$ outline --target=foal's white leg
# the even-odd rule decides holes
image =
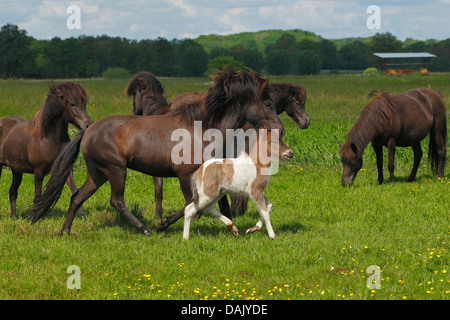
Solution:
[[[264,194],[262,194],[257,196],[253,199],[258,208],[260,212],[261,218],[256,224],[254,227],[248,229],[246,233],[252,233],[261,229],[262,227],[263,222],[265,223],[268,234],[270,238],[275,238],[275,234],[272,226],[270,220],[270,212],[272,208],[272,204],[268,201]]]
[[[197,211],[197,206],[194,202],[190,204],[185,208],[184,218],[184,222],[183,239],[187,240],[188,238],[189,240],[190,223],[192,219],[195,215],[198,210]]]
[[[205,206],[205,210],[213,216],[217,218],[221,221],[226,224],[229,229],[234,235],[238,235],[238,230],[233,221],[228,218],[216,210],[214,206],[214,202],[206,207]]]

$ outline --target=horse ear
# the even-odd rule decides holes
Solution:
[[[358,154],[358,150],[356,145],[353,143],[351,143],[351,148],[353,152],[357,155]]]
[[[338,142],[338,143],[341,149],[344,145],[344,144],[340,142]]]

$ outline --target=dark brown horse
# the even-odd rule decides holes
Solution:
[[[135,74],[131,79],[125,91],[128,96],[133,96],[133,108],[132,115],[159,115],[167,113],[170,111],[170,105],[164,97],[164,87],[158,79],[150,72],[141,71]]]
[[[0,176],[3,164],[11,168],[13,179],[9,192],[12,217],[16,217],[16,200],[23,173],[29,173],[34,174],[35,191],[34,196],[35,201],[41,194],[42,183],[44,176],[48,174],[54,161],[66,144],[70,142],[68,132],[68,124],[72,123],[76,127],[83,130],[89,127],[92,122],[86,110],[87,94],[86,90],[78,84],[67,82],[57,84],[51,84],[44,106],[30,121],[14,116],[0,118]],[[72,168],[68,169],[67,183],[73,193],[77,190],[72,174]],[[81,207],[79,214],[84,217]]]
[[[148,72],[139,72],[132,77],[126,89],[126,94],[133,97],[133,114],[138,115],[154,115],[163,114],[169,112],[171,108],[176,108],[194,103],[195,101],[204,97],[204,93],[192,92],[185,93],[175,98],[170,105],[164,97],[164,88],[160,81],[152,74]],[[306,91],[301,85],[294,85],[287,83],[270,83],[269,86],[270,95],[277,114],[285,112],[298,124],[301,129],[307,129],[310,122],[305,110],[306,96]],[[227,202],[224,200],[218,201],[223,214],[228,217],[235,217],[238,207],[242,213],[246,211],[248,199],[243,197],[231,196],[231,213],[227,214],[230,209]],[[155,218],[162,219],[163,182],[163,178],[159,177],[153,177],[155,189],[155,201],[156,207]]]
[[[57,200],[61,192],[63,182],[66,177],[65,168],[72,166],[81,147],[87,167],[87,178],[84,184],[72,197],[68,213],[61,232],[69,233],[75,213],[78,209],[100,186],[109,180],[111,188],[110,204],[128,219],[138,230],[147,235],[152,234],[140,221],[135,218],[125,205],[124,192],[127,167],[149,175],[160,177],[178,177],[187,205],[192,201],[191,176],[202,163],[175,163],[172,158],[172,152],[179,142],[171,140],[174,131],[184,129],[191,137],[195,135],[192,119],[202,119],[203,129],[216,128],[226,137],[226,130],[240,128],[248,121],[256,126],[277,129],[284,134],[284,128],[273,109],[268,88],[268,81],[256,72],[250,71],[236,72],[229,70],[214,75],[214,84],[204,97],[195,104],[172,110],[168,114],[156,116],[111,116],[98,121],[86,130],[79,133],[57,159],[52,169],[51,176],[43,196],[30,215],[34,223],[43,217]],[[160,232],[184,215],[184,208],[171,216],[163,223],[156,229]],[[205,142],[192,139],[193,151],[201,142],[205,147]],[[192,154],[194,160],[198,155]]]
[[[134,75],[129,82],[125,91],[128,96],[133,96],[133,106],[132,115],[160,115],[168,113],[170,110],[170,105],[167,101],[164,96],[165,89],[161,82],[150,72],[142,71]],[[155,218],[162,220],[162,214],[163,210],[162,206],[163,196],[163,178],[153,176],[156,209],[155,214]]]
[[[284,112],[289,115],[289,117],[293,119],[301,129],[308,129],[310,122],[305,110],[306,96],[306,90],[300,85],[294,85],[287,83],[269,83],[270,94],[278,115]],[[230,217],[236,217],[237,213],[242,214],[247,210],[248,198],[234,195],[230,195],[231,205]]]
[[[447,134],[446,117],[446,111],[441,94],[426,88],[412,89],[398,96],[392,96],[385,92],[373,93],[376,97],[363,111],[349,133],[345,144],[340,143],[340,151],[343,168],[342,186],[351,185],[362,166],[362,155],[367,144],[371,142],[376,154],[379,184],[383,183],[383,160],[382,147],[386,146],[388,150],[388,167],[390,174],[390,181],[394,183],[394,168],[395,146],[404,147],[411,146],[414,152],[414,165],[408,179],[409,183],[415,179],[418,167],[422,157],[421,141],[430,133],[429,152],[429,160],[433,170],[437,172],[439,177],[443,177],[446,157]]]

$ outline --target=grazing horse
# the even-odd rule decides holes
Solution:
[[[190,222],[198,211],[204,210],[226,224],[233,234],[238,234],[238,230],[233,222],[215,209],[214,205],[224,194],[231,194],[244,195],[251,198],[257,206],[260,212],[261,218],[255,226],[248,229],[246,233],[252,233],[262,228],[264,222],[270,238],[275,238],[275,234],[271,225],[270,218],[271,204],[264,195],[264,191],[268,185],[270,176],[270,168],[272,164],[272,158],[289,161],[293,157],[293,153],[277,134],[272,136],[271,130],[260,129],[258,135],[254,129],[249,129],[253,135],[257,135],[256,142],[250,146],[248,154],[243,150],[237,158],[221,159],[210,159],[204,162],[193,174],[191,184],[194,201],[185,208],[185,214],[183,238],[189,239]],[[264,155],[263,149],[269,152]]]
[[[302,129],[308,129],[310,122],[305,110],[306,96],[306,90],[300,85],[294,85],[287,83],[270,83],[269,86],[270,94],[278,115],[285,111],[297,124]],[[241,196],[230,195],[231,204],[230,215],[232,217],[236,217],[237,213],[242,214],[247,210],[248,198]]]
[[[421,141],[430,133],[429,150],[429,160],[433,170],[437,172],[439,177],[443,177],[446,157],[447,132],[446,119],[446,111],[441,94],[427,88],[417,88],[396,96],[392,96],[385,92],[371,94],[377,97],[364,109],[349,133],[345,144],[339,143],[340,147],[341,160],[343,164],[343,174],[341,182],[343,186],[351,185],[362,166],[362,153],[370,141],[375,151],[378,171],[378,184],[383,183],[383,160],[382,147],[386,146],[388,150],[388,167],[390,174],[390,181],[394,183],[394,168],[395,146],[404,147],[411,146],[414,152],[414,164],[408,182],[414,181],[422,156]]]
[[[0,176],[3,164],[11,168],[13,179],[9,192],[11,211],[11,216],[16,218],[16,201],[23,174],[28,173],[34,174],[35,191],[34,196],[35,201],[41,194],[42,183],[44,176],[48,174],[54,161],[63,148],[70,140],[68,133],[68,124],[71,123],[81,130],[88,128],[92,122],[86,110],[87,94],[86,90],[78,84],[67,82],[57,84],[51,84],[45,103],[42,109],[29,121],[17,116],[4,117],[0,118]],[[77,190],[72,173],[72,168],[68,169],[67,183],[73,193]],[[81,208],[79,213],[84,219],[84,214]]]
[[[268,89],[268,81],[256,72],[247,70],[236,72],[228,70],[223,72],[217,72],[213,77],[214,85],[208,89],[206,95],[195,104],[175,109],[164,115],[154,116],[110,116],[95,123],[86,130],[79,133],[57,159],[51,173],[50,178],[43,196],[30,214],[32,221],[36,222],[44,216],[59,197],[65,177],[65,168],[71,166],[81,146],[87,168],[87,178],[84,184],[72,197],[67,216],[61,232],[69,233],[76,210],[108,180],[111,187],[110,204],[128,219],[142,234],[151,235],[150,231],[137,219],[132,214],[125,205],[124,193],[127,168],[158,177],[178,177],[181,189],[187,205],[192,201],[191,176],[202,163],[202,154],[191,153],[190,155],[195,161],[174,163],[172,152],[180,142],[172,140],[173,132],[182,129],[192,137],[196,134],[192,119],[202,119],[203,129],[217,128],[224,138],[227,130],[240,128],[248,121],[256,126],[280,130],[283,137],[284,129],[273,108]],[[184,207],[156,227],[158,231],[162,231],[184,215]],[[194,151],[200,146],[200,151],[204,150],[206,142],[189,139]],[[195,160],[200,155],[200,164]]]

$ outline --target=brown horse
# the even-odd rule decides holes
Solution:
[[[132,115],[159,115],[167,113],[170,111],[170,105],[164,97],[164,87],[158,79],[150,72],[141,71],[134,75],[129,82],[125,91],[128,96],[133,96],[133,108]]]
[[[170,105],[164,97],[164,88],[160,81],[152,74],[148,72],[137,72],[131,79],[125,91],[128,96],[133,96],[133,115],[155,115],[167,113],[172,109],[195,103],[196,100],[204,98],[204,93],[190,92],[182,94],[175,98]],[[298,124],[301,129],[307,129],[310,123],[305,110],[306,94],[306,90],[300,85],[294,85],[287,83],[270,83],[269,86],[270,95],[277,114],[285,112]],[[220,208],[223,214],[228,217],[234,217],[239,207],[241,213],[246,211],[248,199],[244,197],[235,196],[231,196],[231,213],[227,201],[223,200],[219,201]],[[162,219],[163,182],[163,178],[159,177],[153,177],[155,189],[155,201],[156,207],[155,218]]]
[[[398,96],[392,96],[385,92],[373,93],[376,97],[363,111],[349,133],[345,144],[339,143],[340,147],[341,160],[343,164],[343,176],[341,182],[343,186],[351,185],[362,166],[362,155],[367,144],[371,142],[376,154],[378,173],[378,184],[383,183],[383,170],[382,147],[386,146],[388,150],[388,167],[390,174],[390,181],[394,183],[394,168],[395,146],[404,147],[411,146],[414,152],[414,164],[408,182],[414,181],[422,156],[421,141],[430,133],[429,150],[429,158],[433,171],[437,171],[439,177],[443,177],[446,157],[447,132],[446,119],[446,111],[441,94],[426,88],[412,89]]]
[[[289,117],[293,119],[301,129],[308,129],[310,122],[305,110],[306,96],[306,90],[300,85],[294,85],[287,83],[269,83],[270,94],[278,115],[284,112],[289,115]],[[230,195],[231,205],[230,217],[236,217],[237,213],[242,214],[247,210],[248,198],[234,195]]]
[[[170,105],[167,101],[164,96],[165,89],[161,82],[150,72],[141,71],[135,74],[131,79],[127,86],[125,93],[129,96],[133,96],[133,106],[132,115],[160,115],[168,113],[170,110]],[[155,214],[155,218],[162,220],[162,214],[163,210],[162,206],[163,196],[163,178],[153,176],[156,209]]]
[[[273,109],[268,88],[268,80],[252,70],[236,72],[229,70],[214,74],[214,84],[208,91],[205,98],[190,106],[176,109],[165,115],[153,116],[111,116],[98,121],[86,130],[79,133],[57,159],[51,173],[52,174],[43,196],[30,214],[33,222],[40,220],[59,198],[65,177],[65,168],[72,166],[81,147],[87,167],[87,178],[84,184],[72,197],[67,216],[61,232],[69,233],[75,213],[78,209],[100,186],[109,180],[111,188],[110,204],[128,219],[138,230],[147,235],[152,234],[139,220],[135,218],[125,205],[124,192],[127,167],[149,175],[160,177],[178,177],[187,205],[192,201],[191,176],[203,161],[174,163],[172,152],[178,143],[171,138],[174,131],[182,129],[194,137],[190,142],[195,150],[201,142],[200,151],[205,147],[205,141],[195,141],[195,129],[191,119],[202,119],[203,129],[216,128],[226,137],[226,130],[240,128],[248,121],[256,126],[261,126],[280,130],[282,137],[285,130]],[[158,226],[157,231],[163,230],[184,215],[184,207]],[[198,155],[192,153],[194,160]]]
[[[54,161],[60,152],[70,140],[68,133],[68,124],[70,123],[83,130],[89,127],[92,122],[86,110],[87,94],[86,90],[78,84],[67,82],[57,84],[51,84],[44,106],[30,121],[14,116],[0,118],[0,176],[3,164],[11,168],[13,179],[9,192],[12,217],[16,217],[16,200],[23,173],[29,173],[34,174],[35,191],[34,196],[35,201],[41,194],[42,183],[44,176],[48,174]],[[72,174],[71,167],[66,181],[73,193],[77,190]],[[80,216],[85,217],[80,207]]]

